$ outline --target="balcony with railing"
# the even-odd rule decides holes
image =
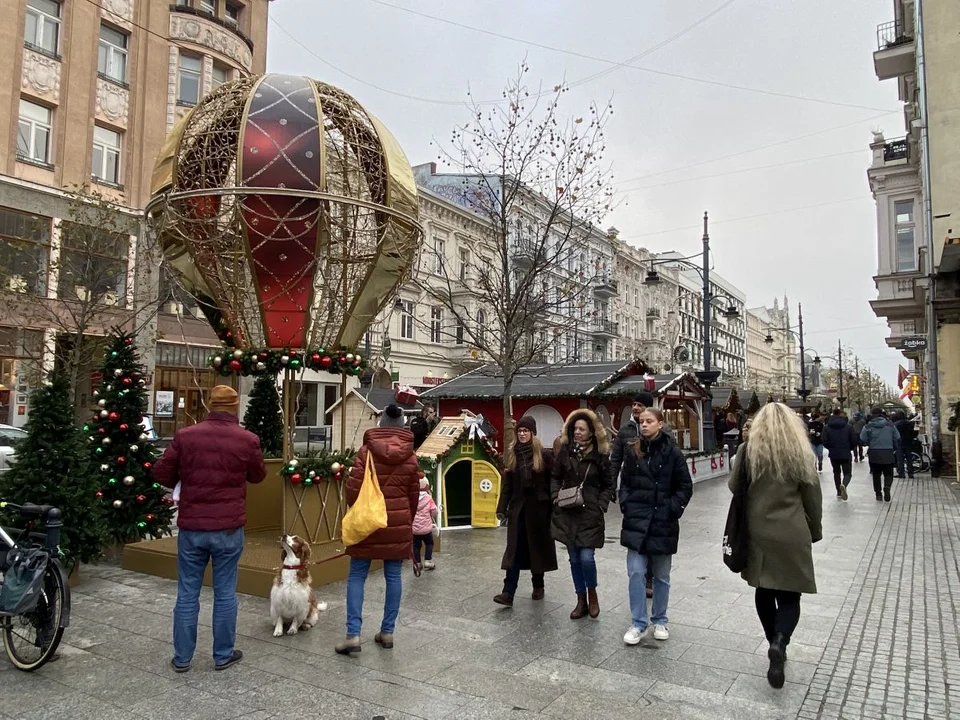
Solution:
[[[883,149],[883,157],[884,163],[888,163],[900,160],[909,160],[909,144],[906,137],[904,137],[886,142]]]
[[[619,295],[618,282],[608,277],[600,276],[594,280],[593,286],[593,290],[595,297],[605,299],[613,298]]]
[[[881,80],[889,79],[905,75],[914,72],[916,59],[915,54],[916,45],[912,30],[906,24],[903,19],[899,19],[882,24],[877,27],[877,49],[874,53],[874,64],[877,77]]]
[[[604,319],[600,319],[595,321],[592,335],[596,337],[611,338],[615,338],[619,337],[619,323]]]

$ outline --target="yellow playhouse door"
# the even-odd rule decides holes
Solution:
[[[500,490],[500,476],[497,470],[489,463],[485,461],[474,461],[472,468],[472,494],[471,525],[475,527],[497,527],[496,511]]]

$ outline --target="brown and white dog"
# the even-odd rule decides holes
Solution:
[[[312,581],[309,571],[310,547],[309,543],[294,535],[285,535],[280,538],[282,549],[281,559],[283,564],[274,581],[270,596],[271,604],[270,608],[271,620],[274,625],[274,637],[282,636],[286,624],[288,635],[295,635],[300,630],[308,630],[318,622],[319,612],[327,610],[327,603],[317,601],[312,588]]]

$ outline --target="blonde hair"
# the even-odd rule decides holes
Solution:
[[[783,403],[766,403],[753,419],[749,432],[749,440],[746,445],[746,458],[751,475],[754,480],[760,477],[782,483],[795,479],[800,483],[819,484],[819,477],[815,469],[815,458],[807,431],[801,419]]]
[[[534,472],[540,472],[544,471],[543,447],[542,443],[536,435],[533,435],[530,442],[532,449],[532,468]],[[515,449],[518,441],[514,440],[506,449],[504,454],[505,470],[516,470],[517,461]]]

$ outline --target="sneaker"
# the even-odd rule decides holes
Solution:
[[[431,571],[429,570],[434,570],[436,566],[434,561],[432,560],[425,560],[423,564],[423,568],[426,570]]]
[[[177,673],[187,673],[190,669],[190,664],[184,665],[178,665],[172,658],[170,663],[173,670]]]
[[[242,651],[238,650],[234,650],[232,657],[225,662],[221,664],[215,665],[215,670],[220,671],[225,669],[241,661],[243,657]]]
[[[666,625],[657,624],[653,626],[653,636],[655,640],[661,641],[665,641],[669,639],[669,631]]]
[[[626,645],[634,646],[640,644],[647,632],[647,629],[642,630],[634,626],[631,626],[623,637],[623,640]]]
[[[848,495],[847,488],[845,485],[841,485],[840,496],[844,501],[848,500]]]
[[[882,502],[883,500],[883,495],[880,493],[876,493],[876,500]]]

